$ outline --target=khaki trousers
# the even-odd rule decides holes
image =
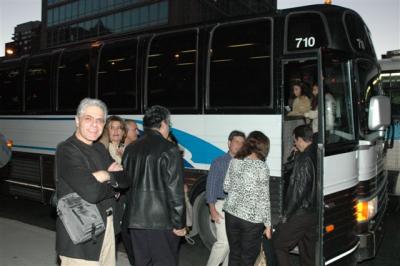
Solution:
[[[99,261],[92,261],[61,256],[60,255],[61,262],[61,266],[116,266],[115,245],[115,239],[113,223],[113,216],[111,215],[107,217],[107,224],[106,228],[103,242],[101,250],[100,255]]]

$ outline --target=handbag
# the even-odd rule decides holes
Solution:
[[[105,226],[102,218],[98,209],[96,205],[88,202],[78,195],[78,194],[74,192],[64,196],[58,200],[57,208],[57,212],[73,243],[78,244],[83,243],[91,239],[96,242],[96,237],[100,234],[105,231]]]

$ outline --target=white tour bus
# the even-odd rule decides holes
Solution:
[[[34,55],[0,60],[0,131],[13,140],[13,160],[0,171],[1,192],[47,202],[54,188],[53,172],[54,154],[57,144],[74,133],[74,112],[80,100],[88,96],[102,99],[108,106],[111,113],[134,119],[141,125],[143,110],[154,104],[166,106],[172,111],[173,131],[184,151],[185,181],[190,187],[190,198],[194,211],[193,233],[198,233],[206,246],[210,247],[215,240],[213,227],[204,198],[206,175],[212,160],[226,151],[228,134],[235,129],[248,133],[258,129],[270,137],[271,147],[267,162],[269,166],[273,225],[281,214],[285,175],[283,168],[292,145],[292,131],[296,125],[308,123],[303,117],[288,117],[286,109],[289,100],[291,83],[297,80],[309,85],[316,83],[320,88],[318,110],[318,198],[319,234],[317,256],[319,265],[349,265],[374,256],[382,235],[380,223],[385,211],[387,176],[382,164],[385,156],[385,129],[390,123],[390,110],[388,98],[381,95],[379,83],[379,67],[367,27],[360,16],[352,10],[332,5],[316,5],[276,11],[272,13],[174,28],[165,28],[69,45],[46,50]],[[333,96],[334,103],[325,102],[327,92]],[[325,111],[328,105],[334,106],[334,112]]]

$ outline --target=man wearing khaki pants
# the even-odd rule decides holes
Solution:
[[[231,159],[233,158],[243,145],[245,138],[245,133],[235,130],[229,134],[228,141],[228,152],[225,154],[217,158],[212,162],[207,179],[206,192],[206,199],[209,206],[211,219],[215,222],[216,228],[217,241],[213,245],[207,265],[208,266],[217,266],[223,263],[223,266],[227,266],[228,262],[229,246],[225,226],[225,219],[223,210],[224,200],[226,195],[223,190],[223,182]]]

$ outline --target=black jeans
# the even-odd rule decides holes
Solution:
[[[278,262],[280,266],[290,266],[289,257],[289,251],[298,244],[300,256],[300,265],[305,266],[311,266],[315,265],[315,256],[317,237],[317,233],[316,229],[317,225],[317,217],[313,214],[303,214],[299,215],[296,215],[290,218],[287,223],[279,224],[276,231],[273,236],[273,244]]]
[[[230,249],[229,256],[229,266],[253,266],[260,252],[262,238],[262,234],[264,229],[264,223],[252,223],[234,216],[226,212],[225,213],[225,219],[227,235],[228,240]]]
[[[130,234],[132,243],[135,261],[135,266],[146,266],[150,265],[157,266],[178,266],[178,252],[180,240],[180,237],[176,236],[171,230],[157,230],[135,229],[129,229]]]

